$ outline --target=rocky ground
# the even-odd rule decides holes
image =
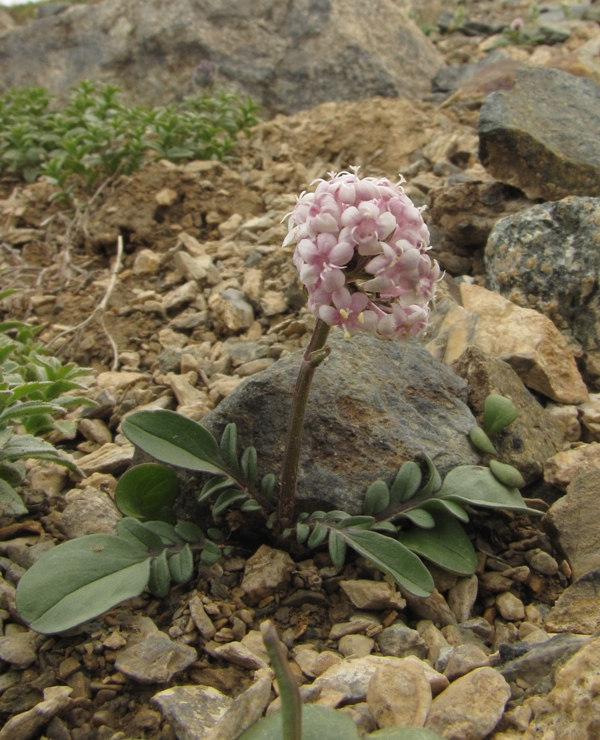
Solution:
[[[53,441],[74,456],[87,477],[79,482],[52,465],[32,465],[24,494],[30,515],[0,520],[0,618],[0,692],[1,740],[235,739],[243,717],[259,716],[274,695],[258,632],[262,619],[273,618],[288,648],[307,700],[344,708],[364,732],[389,724],[426,725],[447,738],[597,738],[600,611],[594,596],[600,577],[594,496],[600,484],[600,390],[598,276],[600,159],[592,142],[581,162],[571,150],[537,160],[543,180],[557,189],[546,194],[516,158],[508,172],[492,132],[477,130],[481,109],[490,91],[512,89],[516,67],[572,72],[564,103],[575,116],[600,115],[586,84],[600,81],[598,5],[576,5],[567,20],[557,5],[548,24],[560,38],[558,43],[507,46],[494,53],[494,27],[530,13],[529,5],[489,3],[458,4],[444,20],[430,3],[414,7],[419,20],[442,25],[429,36],[447,61],[426,100],[374,99],[324,105],[261,123],[239,144],[234,162],[156,163],[133,175],[105,182],[94,194],[79,193],[76,214],[54,199],[51,185],[0,180],[2,286],[19,288],[3,305],[3,315],[45,324],[41,337],[60,356],[90,368],[88,395],[101,404],[95,412],[76,414],[77,436]],[[436,593],[421,601],[399,592],[360,559],[337,572],[323,552],[303,562],[235,537],[233,554],[214,566],[200,565],[192,585],[175,587],[163,601],[143,595],[67,636],[44,637],[27,630],[14,610],[14,587],[23,571],[53,543],[94,532],[112,531],[119,516],[111,497],[117,477],[130,463],[134,451],[118,429],[124,414],[140,407],[175,409],[200,421],[248,377],[269,372],[278,359],[304,346],[313,321],[304,306],[281,219],[315,177],[356,164],[368,175],[406,176],[406,190],[418,205],[426,205],[434,252],[447,273],[430,333],[423,341],[432,356],[467,381],[469,407],[477,417],[487,391],[503,392],[527,411],[500,452],[527,477],[525,495],[546,513],[540,521],[500,513],[474,515],[469,531],[481,558],[477,574],[467,579],[436,572]],[[552,109],[545,123],[525,120],[513,145],[516,152],[526,139],[535,159],[536,128],[551,128]],[[385,708],[391,680],[403,701]],[[486,170],[479,158],[481,140],[489,153]],[[563,84],[551,74],[541,87]]]

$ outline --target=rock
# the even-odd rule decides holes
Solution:
[[[113,0],[100,5],[70,6],[67,12],[37,20],[4,33],[0,75],[7,89],[13,86],[45,86],[55,93],[63,93],[80,79],[107,79],[123,88],[131,101],[163,106],[193,91],[194,66],[205,59],[218,59],[218,80],[250,96],[272,112],[293,112],[325,102],[369,98],[375,96],[415,98],[429,91],[430,78],[443,61],[433,45],[393,0],[384,0],[377,13],[386,22],[373,24],[371,10],[357,1],[330,0],[316,5],[296,0],[290,4],[282,0],[263,0],[249,5],[242,0],[212,1],[193,8],[183,0],[174,0],[167,15],[158,0],[132,4],[126,0]],[[51,56],[55,60],[51,69],[40,61]],[[68,50],[62,40],[67,34],[72,42]],[[28,66],[28,76],[21,71]]]
[[[218,330],[228,332],[239,332],[250,327],[254,321],[254,312],[252,306],[246,301],[242,292],[234,288],[227,288],[210,296],[208,302],[209,308],[216,326]]]
[[[0,638],[0,660],[10,664],[12,668],[19,670],[23,670],[36,661],[37,657],[37,650],[42,639],[39,634],[29,631],[10,634]]]
[[[342,661],[330,667],[317,678],[313,685],[321,690],[321,696],[334,695],[341,696],[343,703],[355,704],[366,700],[370,680],[380,666],[389,666],[393,668],[403,665],[405,661],[418,661],[419,666],[423,665],[426,677],[434,694],[438,693],[448,685],[448,679],[415,657],[402,659],[392,657],[372,656]]]
[[[137,252],[132,269],[135,275],[153,275],[158,271],[160,264],[160,255],[150,249],[142,249]]]
[[[450,588],[447,597],[447,601],[448,605],[455,617],[457,622],[464,622],[468,620],[471,615],[471,611],[476,600],[478,591],[478,577],[474,574],[471,576],[459,578],[455,586]]]
[[[374,639],[363,635],[358,634],[350,635],[342,636],[338,642],[338,651],[346,658],[356,658],[365,657],[371,654],[375,645]]]
[[[214,265],[211,257],[207,254],[194,256],[184,251],[178,251],[174,257],[174,263],[179,272],[189,281],[203,282],[209,285],[216,285],[220,280],[219,272]]]
[[[76,462],[78,466],[86,475],[90,475],[96,472],[109,473],[117,475],[125,471],[131,463],[134,453],[134,446],[130,444],[125,444],[121,445],[113,443],[107,443],[93,452],[78,458]]]
[[[365,490],[376,478],[391,481],[402,463],[424,453],[429,454],[442,474],[458,464],[475,463],[478,459],[466,436],[475,421],[463,402],[464,384],[415,343],[383,342],[366,335],[357,335],[347,342],[338,331],[331,335],[332,356],[315,373],[307,410],[299,476],[298,510],[343,509],[354,515],[361,512]],[[248,378],[201,421],[218,438],[227,422],[236,421],[240,445],[253,444],[259,452],[259,474],[280,470],[292,394],[302,354],[298,352],[282,358],[264,372]],[[263,468],[263,460],[268,460],[268,469]]]
[[[188,281],[167,293],[162,300],[162,305],[166,311],[172,311],[181,308],[195,300],[199,292],[198,283],[194,280],[188,280]]]
[[[488,655],[480,648],[475,645],[465,644],[452,648],[447,657],[447,661],[444,673],[451,682],[477,668],[489,665],[490,660]]]
[[[431,687],[425,676],[424,668],[412,661],[400,660],[393,666],[387,664],[377,668],[368,684],[367,701],[370,710],[379,728],[402,726],[403,727],[423,727],[432,701]]]
[[[546,695],[530,697],[522,704],[530,718],[521,729],[518,737],[530,740],[541,737],[566,738],[592,738],[597,734],[600,709],[600,698],[597,688],[600,678],[600,638],[595,638],[587,644],[585,648],[578,651],[556,670],[553,688]]]
[[[257,551],[246,561],[243,578],[240,587],[244,592],[248,604],[252,605],[256,604],[266,597],[276,593],[284,588],[290,581],[292,572],[296,567],[294,562],[287,553],[271,548],[266,545],[261,545]]]
[[[84,490],[74,489],[66,493],[64,497],[66,505],[62,512],[54,511],[53,516],[59,527],[68,539],[72,539],[92,534],[115,534],[117,525],[122,516],[109,495],[104,491],[92,486],[86,486]]]
[[[263,675],[258,677],[252,685],[245,691],[238,695],[217,720],[209,732],[203,733],[204,726],[197,727],[202,733],[202,740],[237,740],[242,733],[258,721],[261,717],[270,699],[272,682],[270,669]]]
[[[427,346],[435,358],[450,364],[464,352],[469,345],[474,345],[510,364],[526,386],[560,403],[581,403],[588,399],[587,389],[577,368],[573,354],[562,335],[550,320],[536,311],[519,307],[500,295],[473,284],[462,282],[460,286],[460,295],[463,305],[459,306],[446,299],[438,308],[435,334]]]
[[[517,621],[525,618],[525,611],[523,603],[520,599],[509,591],[506,591],[496,595],[495,603],[498,610],[503,618],[510,621]]]
[[[564,425],[541,405],[525,387],[517,374],[508,363],[488,354],[478,347],[473,345],[467,347],[461,356],[451,364],[451,370],[466,380],[468,387],[468,400],[470,408],[478,419],[482,421],[485,399],[489,394],[498,394],[511,399],[519,411],[519,417],[499,434],[495,435],[493,441],[501,460],[518,468],[528,483],[540,478],[543,471],[543,462],[563,448],[564,436]]]
[[[44,700],[28,711],[11,716],[0,731],[0,740],[29,740],[37,735],[48,723],[54,717],[65,710],[69,703],[69,697],[72,692],[71,687],[53,686],[44,689]]]
[[[600,443],[583,444],[560,452],[545,461],[544,468],[544,480],[551,485],[564,489],[572,482],[581,470],[594,470],[600,468]]]
[[[444,625],[448,625],[455,624],[457,620],[454,614],[450,608],[444,596],[436,588],[429,597],[423,598],[414,596],[408,592],[403,591],[403,595],[412,613],[422,619],[431,620],[437,624]]]
[[[496,179],[519,188],[531,199],[557,200],[569,195],[600,196],[600,145],[596,139],[584,133],[600,129],[600,86],[591,80],[553,69],[534,67],[523,67],[517,72],[514,90],[491,93],[482,107],[479,122],[480,149],[479,154],[481,162]]]
[[[210,653],[213,657],[219,658],[251,670],[257,670],[261,668],[268,668],[267,662],[258,656],[250,649],[240,642],[233,641],[217,647],[211,648]]]
[[[178,644],[170,640],[168,636],[160,631],[148,635],[141,641],[125,649],[119,654],[115,663],[115,668],[129,678],[143,684],[168,683],[174,675],[183,671],[191,665],[197,658],[197,651],[190,646]]]
[[[544,626],[547,631],[554,632],[568,632],[582,634],[594,634],[600,627],[600,602],[597,595],[600,582],[600,567],[586,573],[569,586],[560,596],[549,613]]]
[[[396,591],[395,588],[385,581],[357,580],[340,581],[340,586],[343,591],[357,609],[366,610],[383,610],[393,608],[399,608],[402,599]]]
[[[581,420],[585,433],[584,441],[593,441],[600,442],[600,393],[591,393],[588,402],[580,405],[578,409],[581,414]]]
[[[481,667],[452,682],[448,688],[434,698],[424,726],[441,735],[447,740],[483,740],[494,728],[502,716],[506,704],[511,694],[510,688],[503,677],[491,667]]]
[[[386,628],[377,634],[375,639],[379,649],[383,655],[402,658],[412,655],[422,658],[427,657],[427,647],[417,630],[411,629],[402,622],[398,622]]]
[[[151,698],[151,703],[159,708],[163,716],[173,728],[179,740],[197,740],[205,737],[205,733],[210,731],[231,705],[234,700],[212,687],[200,685],[201,686],[176,686],[157,693]]]
[[[533,308],[549,317],[559,329],[570,332],[584,350],[584,364],[587,375],[597,385],[600,381],[600,288],[596,277],[600,272],[600,198],[572,197],[560,201],[537,205],[498,221],[490,234],[485,251],[486,284],[489,289],[497,291],[519,306]]]
[[[567,558],[575,580],[589,571],[600,568],[600,533],[597,525],[600,515],[600,502],[598,498],[600,487],[600,465],[595,470],[583,469],[568,486],[566,495],[556,501],[544,516],[543,525],[550,530],[557,539],[561,549]]]
[[[206,612],[200,596],[195,595],[190,599],[189,604],[190,614],[197,629],[205,640],[212,640],[216,631],[212,621]]]

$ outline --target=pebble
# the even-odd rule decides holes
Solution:
[[[382,665],[376,669],[369,682],[367,692],[367,702],[372,715],[379,728],[402,726],[407,727],[423,727],[432,703],[432,692],[423,668],[415,662],[407,660],[399,660],[393,665]]]
[[[598,599],[598,591],[600,587],[600,568],[596,568],[580,577],[565,590],[561,594],[549,613],[544,626],[549,632],[569,632],[579,634],[594,634],[600,627],[600,599]]]
[[[395,588],[385,581],[375,581],[363,579],[358,580],[340,581],[340,587],[356,608],[366,610],[383,610],[392,608],[399,609],[406,603],[397,592]]]
[[[426,658],[428,650],[427,645],[419,634],[417,630],[412,629],[402,623],[399,622],[384,629],[376,635],[375,639],[379,649],[383,655],[403,658],[409,655],[415,655],[421,658]]]
[[[177,674],[189,667],[197,658],[197,651],[190,646],[178,644],[170,640],[166,634],[159,632],[148,634],[142,641],[127,648],[119,654],[115,663],[115,668],[129,678],[142,684],[167,683]]]
[[[373,651],[375,643],[374,639],[363,635],[357,634],[355,635],[347,635],[341,638],[338,642],[338,651],[346,658],[364,657],[368,655]]]
[[[291,579],[291,573],[297,567],[289,554],[283,551],[273,549],[266,545],[261,545],[257,551],[247,560],[242,581],[240,585],[245,594],[245,600],[250,605],[255,605],[263,599],[285,588]]]
[[[10,664],[12,668],[23,670],[35,662],[37,658],[37,650],[44,638],[36,633],[29,631],[11,634],[4,637],[0,637],[0,660]]]
[[[492,732],[502,716],[505,706],[511,695],[510,687],[501,674],[491,667],[481,667],[470,672],[452,682],[447,688],[434,698],[424,726],[436,732],[448,740],[482,740]]]
[[[523,620],[525,616],[525,610],[523,602],[508,590],[497,595],[495,599],[495,603],[500,613],[504,619],[511,621]]]
[[[177,686],[159,692],[152,697],[151,703],[159,708],[163,716],[172,726],[178,740],[197,740],[213,727],[233,702],[231,698],[216,689],[209,686]]]

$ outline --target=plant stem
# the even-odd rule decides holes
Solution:
[[[317,319],[311,338],[305,350],[297,379],[292,402],[286,447],[283,465],[277,527],[279,532],[292,525],[295,511],[296,486],[305,414],[308,399],[313,376],[316,368],[326,358],[329,353],[324,346],[331,327],[321,320]]]

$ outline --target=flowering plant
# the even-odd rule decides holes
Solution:
[[[308,306],[313,314],[330,326],[343,326],[346,336],[364,328],[382,337],[399,338],[415,335],[427,326],[430,304],[435,294],[435,285],[440,276],[439,264],[429,257],[429,233],[421,214],[401,187],[402,180],[394,186],[385,178],[359,178],[357,168],[352,172],[331,173],[329,180],[320,180],[314,193],[302,193],[288,219],[289,231],[283,246],[296,242],[294,262],[308,294]]]

